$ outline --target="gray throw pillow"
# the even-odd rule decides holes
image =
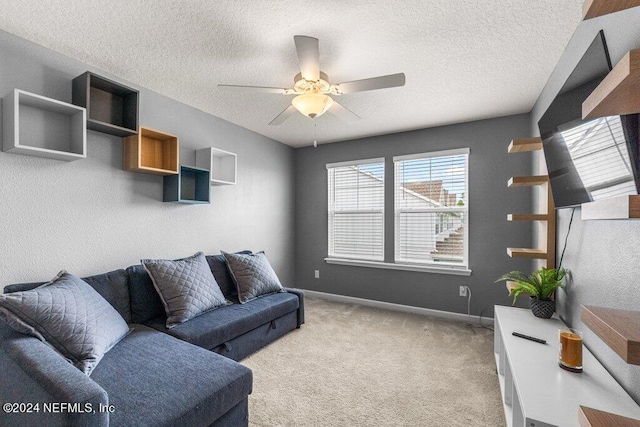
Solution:
[[[149,274],[156,289],[163,303],[167,316],[166,327],[171,328],[210,310],[226,304],[226,300],[214,278],[203,253],[199,252],[192,256],[178,260],[140,260],[145,269]]]
[[[241,304],[267,294],[284,291],[284,290],[275,272],[269,263],[264,253],[262,252],[251,254],[235,254],[222,252],[232,277],[237,287],[238,293],[238,298]]]
[[[119,313],[87,283],[77,277],[62,271],[51,281],[30,290],[0,295],[0,317],[10,326],[17,331],[35,336],[52,347],[84,373],[90,375],[103,356],[129,332],[129,327]]]

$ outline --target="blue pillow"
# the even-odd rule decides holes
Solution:
[[[222,293],[210,269],[202,252],[198,252],[193,256],[179,260],[141,260],[142,265],[149,274],[158,293],[163,303],[167,316],[166,327],[171,328],[215,308],[226,304],[226,299]]]
[[[261,296],[277,292],[283,292],[284,290],[275,272],[271,266],[263,252],[251,254],[234,254],[222,252],[232,277],[237,287],[239,302],[242,304]]]
[[[51,281],[33,289],[0,295],[0,317],[10,326],[17,331],[34,336],[51,346],[84,373],[90,375],[103,356],[129,332],[129,327],[120,314],[88,284],[77,277],[62,271]]]

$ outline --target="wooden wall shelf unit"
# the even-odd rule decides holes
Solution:
[[[636,49],[628,52],[622,59],[596,88],[582,104],[582,114],[584,119],[613,116],[618,115],[635,114],[640,112],[640,96],[638,93],[640,90],[640,49]]]
[[[529,176],[513,177],[509,179],[508,183],[508,187],[534,186],[541,185],[546,185],[549,180],[547,175],[543,175],[541,176]]]
[[[640,420],[634,419],[587,407],[580,405],[578,418],[581,427],[640,427]]]
[[[525,138],[512,140],[508,148],[508,153],[527,152],[536,151],[542,149],[542,140],[538,136],[533,138]]]
[[[3,100],[3,151],[17,154],[21,154],[67,161],[71,161],[86,158],[86,110],[81,107],[14,88]]]
[[[629,364],[640,365],[640,312],[591,306],[583,306],[581,312],[581,320],[588,327],[621,357]]]
[[[189,204],[206,204],[210,203],[210,172],[206,169],[198,168],[187,166],[180,166],[178,175],[168,175],[163,177],[163,202],[175,202]]]
[[[527,248],[507,248],[507,252],[510,257],[517,257],[537,259],[547,259],[547,254],[544,250]]]
[[[139,105],[139,92],[136,90],[90,72],[87,72],[73,79],[72,85],[73,103],[86,108],[88,115],[88,128],[96,131],[123,137],[137,134]]]
[[[583,346],[583,360],[584,372],[579,374],[566,371],[558,367],[558,329],[567,325],[555,316],[550,319],[541,319],[532,315],[530,310],[511,307],[495,306],[494,354],[507,426],[529,427],[556,426],[568,427],[579,426],[579,405],[586,406],[632,418],[640,418],[640,406],[636,403],[587,348]],[[513,331],[548,341],[546,345],[512,336]],[[604,424],[608,427],[612,427],[616,424]]]
[[[542,259],[546,261],[546,268],[555,268],[555,227],[556,223],[555,208],[549,184],[549,179],[547,175],[542,175],[538,176],[531,176],[513,177],[508,180],[508,187],[520,187],[545,185],[547,193],[547,212],[534,214],[508,214],[507,221],[541,221],[546,223],[546,240],[547,244],[545,249],[522,248],[507,248],[507,254],[511,257],[517,257],[533,259]],[[510,144],[508,148],[508,153],[517,153],[541,150],[543,147],[541,138],[532,138],[514,139]]]
[[[196,166],[210,171],[211,179],[210,177],[211,185],[235,185],[237,177],[237,154],[215,148],[211,147],[202,149],[196,151]]]
[[[507,217],[507,221],[547,221],[548,219],[548,215],[546,214],[508,214]]]
[[[586,0],[583,5],[583,19],[586,20],[623,10],[635,7],[640,6],[640,0]]]
[[[177,136],[158,131],[144,127],[139,127],[138,134],[127,137],[123,140],[124,147],[123,166],[124,170],[129,171],[161,175],[176,175],[179,171],[179,140]]]
[[[617,219],[636,219],[640,218],[640,196],[636,195],[628,195],[626,196],[620,196],[611,198],[582,204],[581,215],[582,220]]]

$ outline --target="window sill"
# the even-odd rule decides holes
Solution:
[[[329,264],[334,264],[351,266],[375,268],[397,270],[422,272],[465,276],[469,276],[473,273],[470,269],[464,268],[449,267],[443,266],[427,266],[407,264],[386,263],[384,262],[337,258],[325,258],[325,262]]]

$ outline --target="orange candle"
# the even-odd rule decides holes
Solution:
[[[559,350],[559,364],[561,368],[574,372],[582,372],[582,350],[583,338],[581,332],[573,329],[559,329],[559,341],[560,345]]]

